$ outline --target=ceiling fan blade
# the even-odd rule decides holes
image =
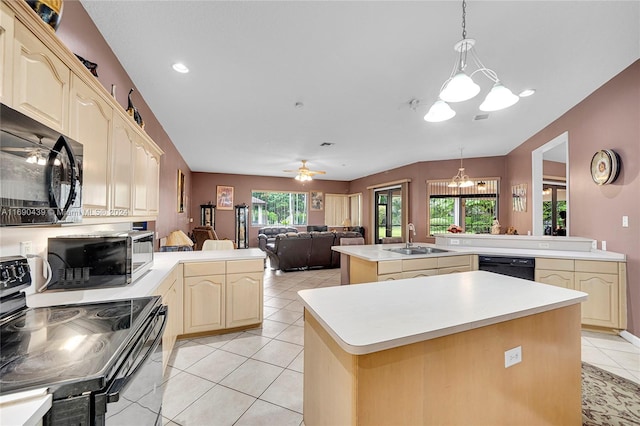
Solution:
[[[298,170],[283,170],[283,172],[288,173],[296,173],[300,171]]]
[[[326,172],[324,171],[315,171],[309,170],[305,173],[312,175],[321,174],[326,174]]]

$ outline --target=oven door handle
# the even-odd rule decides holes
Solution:
[[[114,380],[112,386],[108,389],[106,397],[107,403],[118,402],[120,395],[120,393],[137,374],[153,353],[161,341],[166,327],[168,318],[167,311],[168,309],[166,305],[162,305],[158,311],[157,315],[163,317],[161,329],[143,358],[134,369],[134,370],[124,377]]]

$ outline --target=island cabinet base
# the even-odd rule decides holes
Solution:
[[[304,421],[307,426],[328,425],[581,425],[581,361],[580,304],[570,306],[437,338],[364,355],[352,355],[341,348],[309,311],[305,311],[304,349]],[[505,351],[522,346],[522,362],[505,369]]]

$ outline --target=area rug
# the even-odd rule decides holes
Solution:
[[[583,362],[582,367],[582,414],[583,426],[617,426],[640,425],[640,385],[594,366]]]

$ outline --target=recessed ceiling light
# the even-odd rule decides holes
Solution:
[[[188,73],[189,71],[188,67],[181,63],[176,63],[172,66],[174,70],[180,73]]]
[[[519,95],[519,97],[527,97],[532,95],[537,91],[534,89],[524,89]]]

